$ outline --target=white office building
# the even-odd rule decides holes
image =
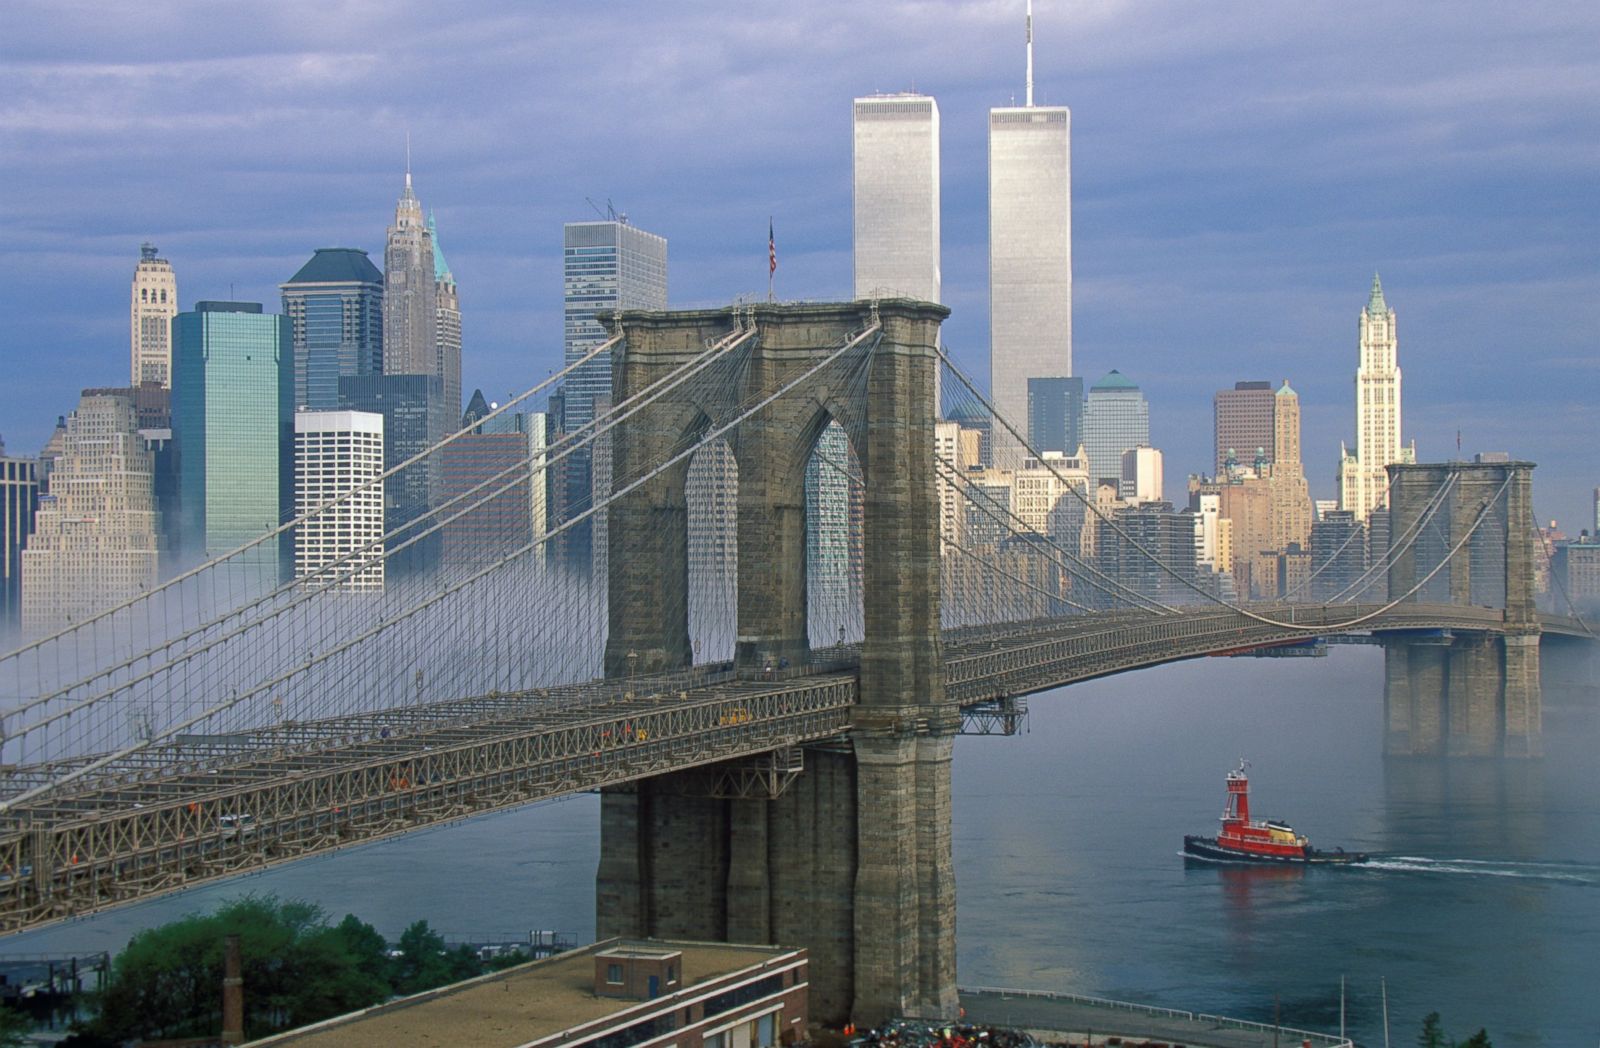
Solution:
[[[857,298],[898,296],[936,302],[941,299],[940,240],[940,127],[938,106],[932,97],[915,94],[889,94],[854,99],[853,107],[854,290]]]
[[[1355,379],[1357,439],[1353,453],[1342,444],[1338,478],[1341,509],[1353,512],[1358,522],[1365,522],[1373,511],[1388,507],[1388,464],[1415,461],[1415,450],[1401,446],[1401,370],[1398,364],[1395,311],[1387,305],[1379,278],[1375,274],[1368,302],[1359,316],[1359,362]]]
[[[384,485],[376,482],[384,470],[382,414],[347,410],[302,412],[295,415],[295,509],[298,516],[323,508],[295,529],[295,572],[304,585],[358,591],[381,591],[384,585]],[[351,492],[356,492],[334,505],[328,505]]]
[[[131,290],[131,350],[130,385],[135,387],[148,382],[171,388],[172,319],[178,314],[176,278],[170,262],[158,257],[154,244],[145,243],[141,247],[141,258],[136,268]]]
[[[139,434],[132,399],[117,394],[85,394],[65,424],[64,439],[49,476],[47,493],[40,495],[33,533],[21,553],[21,594],[23,630],[33,637],[48,635],[133,598],[156,585],[158,565],[158,522],[154,488],[154,457]]]

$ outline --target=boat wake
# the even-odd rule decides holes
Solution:
[[[1381,856],[1373,855],[1365,866],[1367,870],[1516,878],[1600,887],[1600,867],[1586,864],[1554,862],[1529,862],[1426,857],[1402,855]]]

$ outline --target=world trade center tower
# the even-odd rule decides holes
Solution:
[[[854,291],[856,298],[897,296],[940,302],[940,229],[939,111],[934,98],[915,94],[894,94],[855,98],[853,107]]]
[[[1066,106],[1033,106],[1031,4],[1028,25],[1028,68],[1025,106],[989,110],[990,302],[991,394],[998,413],[1022,434],[1026,435],[1029,378],[1071,376],[1071,249],[1070,112]],[[997,422],[991,438],[996,468],[1017,468],[1022,449],[1008,430]]]

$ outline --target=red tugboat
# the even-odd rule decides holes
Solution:
[[[1310,847],[1306,837],[1297,835],[1289,825],[1272,821],[1252,821],[1249,812],[1249,788],[1246,773],[1247,761],[1241,760],[1238,768],[1226,774],[1227,804],[1221,819],[1222,827],[1217,837],[1184,836],[1185,855],[1212,861],[1283,864],[1357,864],[1368,862],[1367,854],[1346,852],[1341,848],[1327,853]]]

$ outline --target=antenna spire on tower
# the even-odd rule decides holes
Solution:
[[[411,163],[411,149],[409,129],[407,129],[405,137],[406,141],[405,185],[408,190],[412,188]]]
[[[1033,43],[1032,20],[1032,0],[1027,0],[1026,11],[1026,70],[1025,101],[1026,107],[1033,107]]]

